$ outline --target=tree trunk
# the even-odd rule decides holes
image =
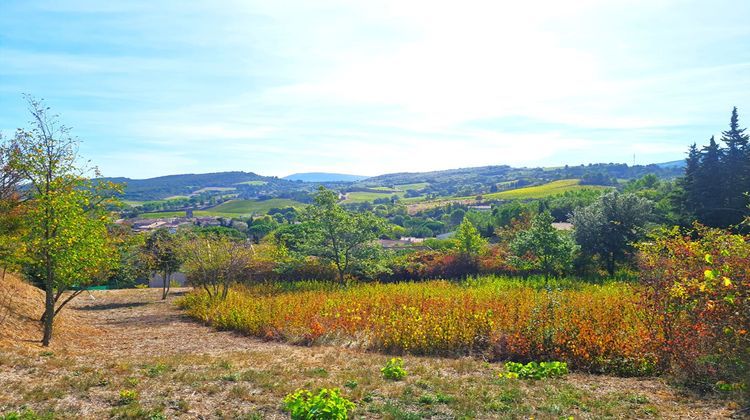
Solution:
[[[163,274],[163,287],[162,300],[166,300],[167,297],[169,292],[170,286],[170,273],[166,271]]]
[[[85,290],[81,289],[80,290],[74,291],[71,294],[68,298],[67,298],[58,306],[57,307],[54,312],[55,316],[70,302],[76,297],[81,294]]]
[[[43,346],[48,347],[52,338],[52,331],[55,313],[55,306],[53,282],[53,275],[50,263],[48,261],[47,266],[47,275],[45,289],[45,311],[43,319],[43,337],[42,342]]]
[[[608,257],[607,265],[607,269],[610,276],[614,276],[615,270],[615,257],[614,253],[610,253]]]

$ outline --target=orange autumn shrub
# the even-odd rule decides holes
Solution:
[[[402,255],[395,258],[389,264],[389,273],[382,273],[379,277],[380,281],[387,282],[410,281],[416,281],[432,279],[459,278],[477,274],[478,270],[478,263],[472,259],[461,258],[461,256],[454,252],[426,251],[419,251]]]
[[[646,320],[652,332],[649,338],[656,345],[663,370],[669,369],[694,385],[728,391],[747,391],[750,386],[750,247],[749,238],[722,230],[696,226],[693,231],[684,233],[676,229],[661,232],[639,247],[639,260],[642,282],[646,285],[643,304]]]
[[[643,321],[637,290],[632,286],[621,283],[595,285],[562,281],[557,289],[543,289],[540,282],[493,277],[485,277],[463,284],[440,281],[388,284],[362,284],[349,287],[323,290],[307,287],[303,290],[274,289],[267,286],[237,286],[231,290],[226,300],[215,300],[200,292],[191,293],[180,302],[190,315],[218,328],[234,330],[258,337],[302,344],[335,343],[394,353],[441,355],[481,355],[494,359],[528,360],[551,359],[566,361],[575,368],[629,374],[649,373],[655,362],[648,340],[649,333]]]

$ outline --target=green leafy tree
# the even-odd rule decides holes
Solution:
[[[248,227],[246,231],[250,235],[258,241],[279,227],[279,223],[272,217],[267,215],[253,220],[252,222]]]
[[[458,227],[454,239],[456,244],[456,248],[460,255],[467,258],[475,258],[484,250],[487,244],[486,240],[482,238],[479,232],[471,221],[467,218],[465,218]]]
[[[20,239],[24,231],[23,214],[24,207],[21,199],[20,186],[23,177],[12,164],[13,156],[18,149],[13,140],[5,142],[0,133],[0,265],[2,269],[0,281],[4,280],[7,269],[18,269],[25,253]]]
[[[466,211],[460,208],[459,208],[455,210],[450,214],[450,223],[455,226],[459,225],[464,219],[465,215],[466,215]]]
[[[526,204],[524,204],[518,201],[512,201],[512,202],[500,205],[493,208],[492,213],[494,219],[494,225],[499,228],[503,228],[509,226],[514,222],[526,219],[530,217],[531,211]]]
[[[134,287],[138,282],[148,278],[149,270],[146,259],[143,258],[142,251],[145,244],[146,234],[132,234],[129,226],[125,225],[112,225],[109,229],[111,238],[113,239],[118,257],[118,259],[108,279],[109,286],[116,288],[125,288]]]
[[[162,228],[156,230],[146,239],[144,249],[144,256],[149,269],[160,274],[163,283],[162,288],[162,300],[166,299],[170,290],[170,285],[171,275],[179,269],[182,263],[182,259],[179,251],[181,238],[174,234],[170,233],[167,229]]]
[[[77,140],[71,136],[69,128],[58,123],[57,117],[48,113],[49,109],[40,101],[27,97],[30,112],[33,118],[30,129],[19,129],[16,133],[12,164],[28,185],[27,196],[24,202],[24,225],[27,229],[21,239],[25,246],[26,253],[22,266],[24,274],[36,285],[45,290],[45,307],[42,319],[44,332],[42,342],[44,346],[48,346],[52,337],[54,319],[63,307],[80,293],[83,287],[103,280],[114,263],[116,256],[107,231],[109,220],[105,211],[106,198],[114,185],[101,183],[94,186],[86,176],[87,172],[78,165]]]
[[[308,240],[301,244],[304,252],[331,262],[335,267],[337,271],[339,282],[344,283],[346,274],[350,273],[354,264],[367,262],[377,251],[375,241],[385,229],[385,221],[368,212],[364,213],[354,213],[347,210],[338,204],[338,196],[332,191],[321,187],[315,196],[313,205],[309,206],[301,216],[304,231],[304,235]]]
[[[188,278],[193,285],[203,288],[209,296],[225,299],[230,285],[234,282],[248,281],[251,277],[250,267],[255,254],[253,247],[248,241],[235,239],[224,235],[196,235],[188,238],[180,243],[179,255],[183,262],[182,266]]]
[[[542,271],[548,280],[552,274],[562,274],[570,268],[577,247],[569,233],[558,230],[552,224],[555,220],[548,212],[538,214],[532,221],[531,226],[528,230],[519,232],[511,244],[511,248],[515,255],[525,262],[528,268]]]
[[[622,261],[632,253],[634,244],[644,236],[646,224],[653,218],[653,202],[633,194],[621,194],[617,192],[611,192],[600,197],[598,201],[591,205],[574,211],[571,218],[574,228],[574,236],[584,255],[591,256],[599,256],[604,263],[610,275],[614,274],[617,263]]]

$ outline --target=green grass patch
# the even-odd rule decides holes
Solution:
[[[426,182],[421,182],[423,183],[419,183],[403,184],[395,185],[395,188],[402,191],[411,190],[421,190],[429,186],[430,184]]]
[[[546,184],[536,186],[526,187],[510,190],[482,195],[484,199],[531,199],[542,198],[556,195],[571,191],[586,189],[608,189],[609,187],[589,185],[581,185],[579,179],[566,179],[551,182]]]
[[[387,191],[379,192],[367,192],[361,191],[351,192],[347,193],[347,197],[342,203],[349,204],[356,203],[371,202],[377,199],[387,198],[387,199],[395,195],[401,198],[405,193],[402,191],[397,191],[388,189]]]
[[[379,186],[377,187],[373,187],[370,189],[380,191],[394,193],[399,192],[399,190],[388,187],[383,186]]]
[[[238,183],[235,185],[244,185],[259,186],[266,185],[267,183],[267,181],[255,180],[251,181],[247,181]]]
[[[231,200],[216,206],[207,211],[218,213],[227,213],[237,215],[247,215],[255,213],[266,213],[273,208],[296,207],[304,206],[305,205],[295,200],[274,198],[275,199],[263,200]]]
[[[209,216],[218,217],[228,217],[249,216],[255,214],[264,214],[273,208],[298,207],[304,207],[304,204],[294,200],[286,199],[271,199],[267,200],[231,200],[206,210],[196,210],[192,213],[197,217]],[[185,217],[185,211],[173,211],[169,212],[154,212],[141,214],[139,217],[144,218],[162,218]]]
[[[195,191],[192,193],[193,195],[198,194],[205,192],[210,192],[217,191],[221,192],[232,191],[236,189],[237,188],[229,187],[205,187]]]

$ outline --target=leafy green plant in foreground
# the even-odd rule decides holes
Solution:
[[[348,411],[355,409],[355,404],[339,394],[339,388],[328,389],[322,388],[317,395],[313,395],[309,390],[300,390],[288,395],[284,399],[284,409],[289,412],[293,420],[343,420],[348,418]]]
[[[0,414],[0,420],[34,420],[51,419],[55,417],[51,414],[39,415],[35,411],[25,408],[20,411],[10,412],[4,414]]]
[[[119,393],[119,401],[118,401],[120,405],[126,405],[137,401],[139,398],[137,391],[133,390],[121,390]]]
[[[397,381],[402,379],[407,376],[407,372],[403,367],[403,360],[400,358],[391,358],[381,370],[384,378]]]
[[[535,362],[531,362],[526,364],[511,362],[504,363],[507,370],[507,372],[500,373],[500,377],[510,378],[533,379],[540,379],[554,377],[560,377],[566,375],[568,371],[566,362],[552,361],[550,362],[543,362],[539,363]]]

